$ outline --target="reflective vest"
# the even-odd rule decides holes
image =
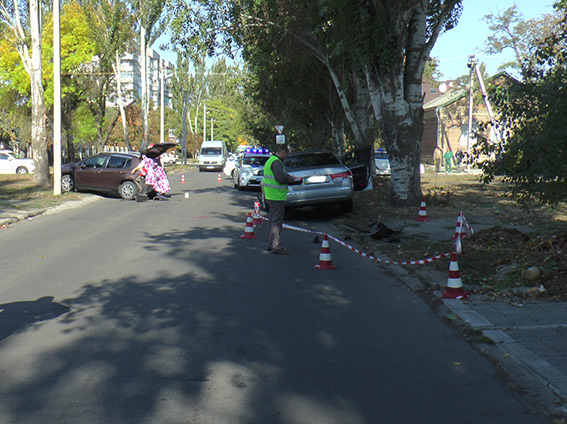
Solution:
[[[278,160],[281,161],[276,155],[272,155],[268,160],[265,165],[264,170],[263,183],[265,198],[269,200],[285,201],[287,196],[288,188],[287,184],[281,184],[275,180],[274,174],[271,168],[272,163]],[[285,173],[285,167],[282,161],[282,165]]]

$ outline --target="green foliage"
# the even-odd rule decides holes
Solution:
[[[484,51],[489,54],[498,54],[507,49],[512,49],[515,59],[501,65],[498,69],[503,70],[509,68],[519,70],[524,61],[529,61],[534,54],[534,48],[540,44],[546,38],[551,34],[561,18],[561,13],[548,14],[536,19],[523,20],[522,15],[518,9],[518,5],[514,5],[498,13],[485,15],[484,19],[489,25],[489,29],[494,33],[488,37]]]
[[[78,107],[74,114],[74,124],[72,132],[77,143],[84,146],[92,146],[96,141],[98,133],[95,119],[91,111],[86,104],[82,103]]]
[[[549,38],[538,46],[533,57],[525,61],[523,71],[524,81],[507,87],[501,87],[491,95],[491,100],[501,115],[500,126],[505,129],[503,141],[492,144],[484,137],[475,150],[475,155],[479,158],[488,156],[491,160],[480,162],[484,173],[483,180],[490,183],[496,175],[502,175],[505,182],[511,183],[511,195],[526,206],[529,200],[534,199],[542,203],[554,204],[565,199],[567,192],[567,137],[564,132],[567,122],[567,25],[564,19]]]

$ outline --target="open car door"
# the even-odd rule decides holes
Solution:
[[[356,148],[346,154],[344,158],[344,162],[353,174],[353,178],[354,190],[363,190],[369,184],[371,175],[373,155],[373,149],[371,145]]]

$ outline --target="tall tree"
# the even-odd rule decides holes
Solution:
[[[507,49],[511,49],[514,53],[515,59],[500,65],[499,69],[504,70],[508,68],[519,70],[524,61],[532,57],[534,53],[534,48],[550,35],[554,28],[561,19],[561,15],[558,10],[556,13],[546,14],[539,18],[524,20],[522,13],[520,13],[516,4],[504,10],[498,10],[494,13],[490,13],[484,16],[484,20],[489,24],[489,29],[494,33],[487,38],[484,51],[489,54],[498,54]]]
[[[143,133],[141,145],[142,150],[148,146],[149,142],[149,103],[148,70],[148,50],[164,31],[169,19],[168,15],[164,13],[169,0],[129,0],[132,11],[132,15],[136,17],[139,32],[140,50],[141,83],[142,97],[142,121]]]
[[[46,120],[43,83],[41,30],[42,26],[42,9],[39,0],[29,0],[29,2],[20,0],[1,0],[0,5],[0,19],[9,28],[11,33],[10,40],[17,50],[24,67],[30,79],[31,93],[31,137],[35,168],[34,178],[37,183],[43,185],[48,185],[50,181],[47,134],[46,133]]]
[[[74,114],[80,103],[85,102],[85,84],[87,80],[83,75],[91,70],[93,58],[96,52],[96,47],[91,29],[82,5],[76,1],[71,1],[63,6],[60,23],[61,45],[62,57],[61,62],[62,118],[63,133],[66,147],[65,151],[69,161],[75,157],[74,150]],[[51,17],[49,17],[44,32],[43,45],[45,56],[43,61],[45,74],[44,78],[46,99],[46,106],[51,117],[53,104],[53,64],[52,60],[53,54],[53,26]]]
[[[123,129],[128,146],[130,142],[127,129],[125,125],[126,119],[123,102],[123,95],[120,83],[119,66],[117,56],[121,57],[135,38],[133,19],[124,2],[120,0],[108,0],[102,1],[90,0],[85,2],[85,8],[97,50],[97,60],[93,62],[91,76],[88,83],[90,94],[88,101],[89,106],[95,118],[98,133],[97,142],[97,150],[107,143],[114,126],[122,115]],[[118,111],[109,118],[107,116],[107,105],[110,98],[118,104]]]
[[[327,70],[340,100],[346,120],[349,124],[355,140],[364,140],[360,123],[368,122],[355,117],[352,100],[369,98],[372,112],[389,153],[392,172],[392,201],[401,204],[418,204],[421,199],[421,190],[419,166],[423,128],[423,102],[421,85],[425,66],[432,48],[440,33],[454,27],[461,12],[461,0],[381,0],[359,0],[352,2],[337,0],[323,0],[316,2],[282,2],[274,0],[242,0],[234,3],[232,14],[237,40],[242,42],[245,50],[261,42],[262,37],[274,37],[275,31],[284,39],[289,36],[306,45]],[[365,95],[349,95],[345,90],[350,79],[355,83],[350,86],[358,89],[365,87]]]
[[[567,192],[567,140],[564,129],[567,124],[567,17],[567,2],[564,0],[555,4],[556,11],[563,17],[561,21],[544,41],[534,46],[534,56],[525,59],[522,65],[523,80],[508,87],[501,87],[492,94],[491,100],[500,114],[500,125],[507,131],[504,140],[498,143],[490,143],[488,139],[483,139],[476,149],[477,154],[487,155],[494,160],[483,160],[478,163],[483,169],[485,182],[491,182],[497,174],[512,186],[511,194],[520,202],[526,204],[531,198],[543,203],[555,204],[566,199]]]

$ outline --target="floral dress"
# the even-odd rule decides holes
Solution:
[[[143,165],[146,172],[145,180],[146,184],[152,186],[154,190],[158,193],[165,194],[171,190],[168,178],[164,169],[159,163],[158,161],[147,157],[143,154],[142,159]]]

